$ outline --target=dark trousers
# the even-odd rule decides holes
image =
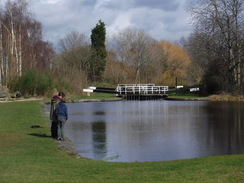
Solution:
[[[57,124],[59,123],[55,122],[52,122],[51,125],[51,134],[52,138],[57,138],[58,136],[58,125]]]
[[[64,128],[66,121],[66,119],[61,117],[59,118],[58,119],[58,125],[57,123],[58,129],[58,139],[60,140],[64,140]]]

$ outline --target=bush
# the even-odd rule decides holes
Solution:
[[[54,88],[53,80],[51,75],[47,73],[35,70],[30,70],[20,77],[13,80],[10,85],[9,87],[12,92],[19,91],[22,95],[27,96],[43,96],[52,91]]]
[[[74,84],[70,83],[72,82],[70,81],[65,78],[64,78],[60,77],[60,78],[56,78],[55,81],[55,87],[57,91],[62,91],[67,95],[69,93],[75,93],[75,89]],[[59,79],[61,78],[62,78],[63,79]]]

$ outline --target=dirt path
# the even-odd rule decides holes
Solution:
[[[41,101],[44,99],[42,98],[36,98],[32,97],[34,98],[0,98],[0,102],[16,102],[31,101]]]

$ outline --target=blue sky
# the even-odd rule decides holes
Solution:
[[[186,11],[190,0],[31,0],[32,11],[34,12],[36,19],[42,23],[43,29],[44,39],[53,43],[62,38],[70,32],[74,30],[84,34],[88,37],[90,37],[91,31],[101,19],[106,24],[107,36],[108,38],[112,38],[115,33],[127,28],[138,28],[151,35],[154,39],[158,40],[177,41],[183,36],[188,36],[192,30],[190,23],[189,15]]]

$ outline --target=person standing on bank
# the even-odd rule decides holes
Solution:
[[[58,140],[62,140],[63,142],[64,138],[64,128],[65,124],[68,119],[67,105],[66,107],[65,102],[65,101],[66,100],[62,99],[61,100],[57,106],[56,111],[57,118],[58,120],[58,125],[57,123],[58,129]]]
[[[56,109],[58,104],[61,100],[61,99],[65,97],[65,94],[63,92],[59,92],[58,95],[54,95],[51,100],[50,116],[51,124],[51,134],[52,138],[56,139],[58,136],[58,131],[57,133],[58,127],[57,128],[58,121],[56,113]]]

